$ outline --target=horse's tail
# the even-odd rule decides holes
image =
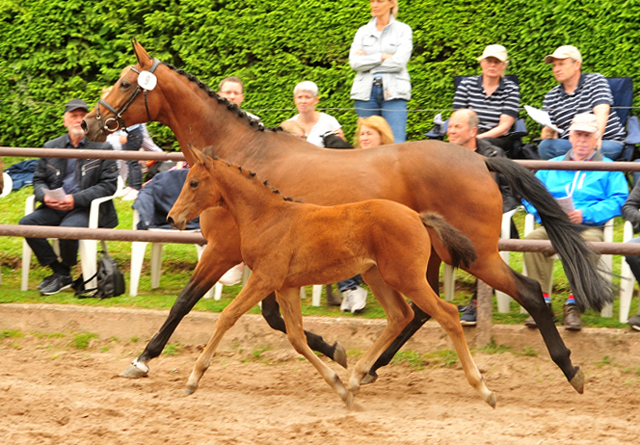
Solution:
[[[613,301],[613,285],[598,272],[598,255],[589,247],[581,236],[577,225],[571,222],[566,214],[541,182],[527,169],[507,158],[483,158],[489,170],[503,175],[510,185],[514,196],[524,198],[536,208],[555,251],[559,254],[577,304],[581,311],[590,307],[600,311],[604,305]]]
[[[474,246],[470,239],[459,230],[450,225],[441,214],[430,211],[420,212],[420,217],[425,227],[433,229],[439,238],[448,250],[450,254],[453,267],[459,267],[461,263],[464,267],[468,267],[477,257],[476,251]]]

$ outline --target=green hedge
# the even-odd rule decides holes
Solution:
[[[361,0],[148,0],[134,2],[119,0],[4,0],[0,2],[0,141],[1,145],[35,147],[60,134],[62,106],[69,98],[79,97],[95,104],[102,88],[115,82],[121,69],[135,61],[129,39],[135,36],[153,55],[195,75],[215,89],[221,78],[237,74],[247,83],[244,107],[261,116],[266,125],[274,126],[295,113],[292,97],[293,86],[302,79],[314,80],[321,87],[321,105],[342,122],[348,135],[353,133],[356,120],[348,94],[354,74],[348,65],[348,50],[356,29],[369,19],[369,1]],[[584,53],[584,71],[599,72],[607,76],[636,76],[640,69],[634,50],[639,38],[640,1],[568,0],[561,2],[546,0],[495,0],[491,2],[455,0],[400,0],[400,18],[414,29],[414,49],[409,68],[413,86],[413,97],[408,128],[409,139],[421,139],[438,111],[450,109],[453,94],[452,77],[479,73],[476,58],[487,44],[502,43],[510,52],[509,72],[520,76],[523,103],[540,107],[544,93],[555,84],[550,68],[541,60],[559,45],[574,44]],[[158,124],[151,127],[157,141],[167,148],[175,144],[172,133]],[[535,125],[529,125],[534,132],[540,129]]]

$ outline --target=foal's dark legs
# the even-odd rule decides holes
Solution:
[[[320,352],[333,360],[345,368],[347,368],[347,364],[346,353],[342,346],[337,342],[331,345],[325,342],[321,336],[305,330],[304,332],[306,336],[308,345],[314,350]],[[279,310],[279,305],[273,292],[262,301],[262,314],[265,319],[271,328],[278,330],[286,334],[286,329],[284,321]]]

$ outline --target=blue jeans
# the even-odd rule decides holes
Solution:
[[[140,164],[138,160],[131,160],[127,162],[129,174],[129,178],[128,182],[130,187],[139,190],[142,188],[143,176]],[[127,141],[123,146],[123,150],[130,151],[138,151],[141,147],[143,140],[143,134],[141,126],[128,131]]]
[[[63,227],[89,227],[89,209],[74,209],[67,212],[65,211],[55,210],[43,205],[30,214],[23,217],[19,222],[20,225],[58,226]],[[57,261],[57,257],[50,243],[44,238],[25,238],[28,244],[38,259],[42,266],[49,266]],[[64,239],[59,239],[60,255],[63,264],[69,267],[76,265],[77,263],[78,240]]]
[[[407,106],[407,101],[402,99],[384,100],[384,91],[382,86],[372,85],[371,95],[369,101],[362,101],[356,100],[354,101],[356,112],[359,117],[364,118],[374,115],[382,116],[390,126],[394,136],[394,143],[406,142]]]
[[[538,146],[538,151],[541,159],[546,160],[551,159],[566,154],[571,148],[571,144],[568,139],[543,139]],[[612,160],[616,160],[623,150],[624,144],[620,142],[604,140],[602,142],[601,150],[602,154]]]
[[[361,275],[356,275],[355,277],[349,278],[349,279],[338,282],[338,289],[340,293],[345,292],[345,291],[350,289],[354,289],[362,283],[362,280]]]
[[[640,282],[640,256],[627,255],[625,258],[636,280],[636,281]],[[640,243],[640,237],[635,237],[627,243]]]

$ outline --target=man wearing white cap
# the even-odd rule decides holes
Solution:
[[[590,242],[603,241],[603,226],[609,219],[621,215],[621,208],[628,196],[628,186],[622,171],[575,171],[539,170],[536,175],[554,197],[564,201],[568,217],[573,222],[580,225],[582,238]],[[551,159],[551,161],[573,161],[580,162],[597,161],[612,162],[597,149],[600,121],[596,115],[589,113],[575,115],[569,129],[570,150],[564,155]],[[553,270],[552,253],[526,252],[524,258],[529,277],[537,280],[541,285],[546,302],[551,310],[550,291],[549,285]],[[569,330],[581,330],[580,316],[571,293],[564,307],[563,325]],[[524,239],[546,240],[548,237],[544,226],[539,226]],[[524,202],[527,212],[532,213],[540,224],[537,212],[529,203]],[[535,321],[531,317],[524,322],[529,327],[536,327]]]
[[[581,113],[593,113],[597,118],[599,135],[597,145],[601,149],[604,156],[614,160],[621,154],[625,137],[625,131],[615,110],[611,108],[613,104],[613,97],[608,82],[602,74],[595,73],[587,74],[581,72],[582,57],[578,49],[570,45],[558,47],[553,54],[545,56],[544,63],[552,64],[554,77],[560,83],[546,94],[543,103],[543,109],[549,113],[553,124],[564,132],[559,135],[550,128],[544,127],[541,136],[543,140],[538,146],[541,159],[549,159],[566,153],[570,148],[568,129],[574,116]]]
[[[489,138],[491,143],[508,152],[511,148],[511,142],[505,137],[509,132],[518,117],[520,102],[520,93],[518,85],[514,82],[504,77],[508,62],[507,52],[504,46],[495,44],[486,47],[482,55],[477,59],[482,69],[482,75],[464,78],[456,90],[453,103],[453,110],[470,109],[477,113],[479,120],[477,139]]]

